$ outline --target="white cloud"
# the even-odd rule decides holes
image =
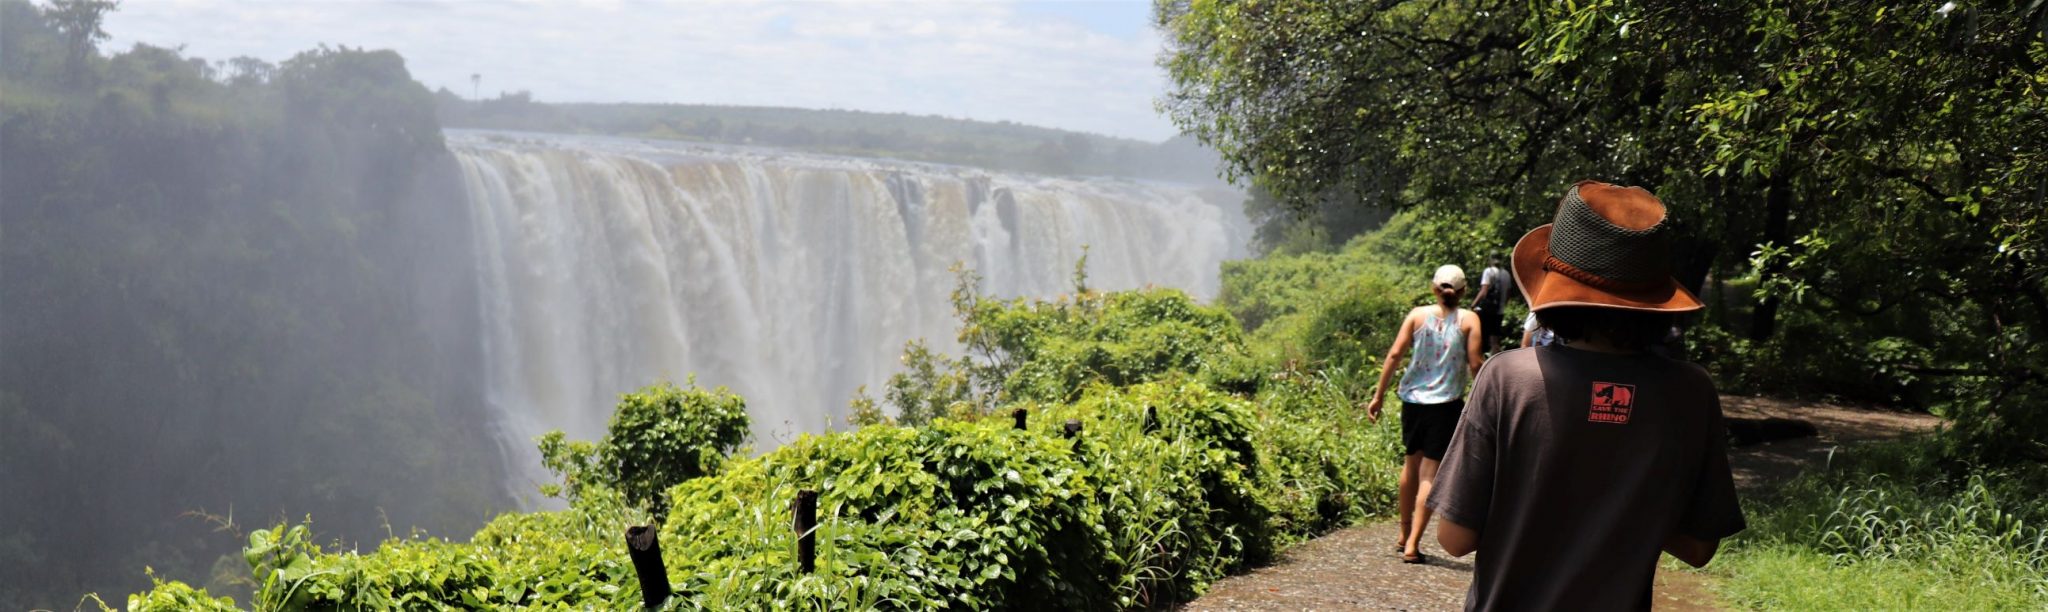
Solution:
[[[1003,120],[1158,140],[1174,133],[1169,123],[1152,110],[1152,100],[1165,84],[1152,62],[1161,45],[1155,32],[1138,26],[1122,37],[1008,1],[785,2],[726,0],[682,2],[595,1],[578,3],[489,1],[407,2],[388,0],[251,2],[232,0],[128,0],[107,24],[116,44],[186,45],[186,53],[214,60],[247,54],[274,61],[322,43],[398,50],[421,82],[468,94],[470,73],[483,74],[483,94],[526,89],[542,100],[668,102],[860,109]],[[1064,5],[1062,11],[1087,10],[1087,5]]]

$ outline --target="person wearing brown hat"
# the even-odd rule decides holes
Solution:
[[[1725,428],[1714,384],[1699,366],[1653,355],[1644,349],[1663,336],[1675,314],[1699,310],[1701,302],[1672,278],[1665,205],[1646,190],[1587,181],[1574,185],[1560,202],[1553,221],[1528,233],[1516,245],[1510,264],[1522,293],[1543,326],[1555,332],[1559,344],[1511,350],[1492,357],[1478,374],[1427,504],[1439,514],[1438,541],[1454,557],[1478,551],[1466,609],[1647,609],[1660,550],[1699,568],[1712,559],[1720,540],[1745,528],[1726,455]]]

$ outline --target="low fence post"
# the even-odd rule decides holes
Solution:
[[[642,591],[644,604],[647,609],[657,609],[671,596],[672,592],[666,576],[665,565],[661,555],[658,539],[658,530],[652,526],[632,526],[627,529],[626,534],[630,560],[634,567]]]
[[[815,572],[816,544],[816,520],[817,492],[810,490],[799,490],[794,505],[794,528],[798,535],[798,559],[801,573],[808,574]]]

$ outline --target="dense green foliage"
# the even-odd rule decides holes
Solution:
[[[588,486],[603,486],[622,495],[627,503],[658,515],[667,510],[667,490],[682,481],[715,473],[748,435],[749,425],[744,399],[721,388],[710,390],[698,389],[693,382],[687,389],[664,383],[624,395],[615,410],[605,438],[597,444],[568,441],[560,431],[549,432],[539,440],[543,465],[563,478],[563,484],[543,486],[544,494],[580,498]]]
[[[1157,16],[1171,50],[1161,61],[1174,83],[1164,105],[1179,124],[1222,152],[1234,180],[1257,189],[1261,244],[1275,254],[1231,266],[1222,302],[1255,328],[1252,344],[1307,347],[1335,329],[1372,336],[1371,322],[1392,320],[1353,294],[1399,292],[1426,267],[1381,277],[1403,265],[1478,264],[1548,218],[1567,185],[1583,178],[1646,186],[1668,203],[1677,232],[1678,276],[1709,304],[1686,323],[1688,352],[1712,370],[1722,391],[1831,396],[1927,409],[1951,420],[1941,435],[1905,446],[1850,451],[1837,465],[1749,505],[1754,524],[1719,571],[1735,605],[1789,609],[2040,608],[2045,600],[2043,506],[2037,496],[2048,443],[2048,358],[2040,348],[2048,317],[2043,208],[2048,186],[2048,3],[1594,2],[1412,1],[1365,3],[1298,0],[1160,1]],[[1290,359],[1342,366],[1350,351],[1320,355],[1305,347]]]
[[[1418,262],[1448,262],[1476,270],[1484,267],[1483,240],[1472,235],[1469,219],[1436,219],[1424,208],[1399,213],[1378,230],[1358,237],[1339,250],[1288,254],[1276,253],[1257,259],[1224,263],[1220,304],[1251,330],[1252,346],[1260,347],[1268,360],[1298,363],[1314,368],[1358,372],[1377,368],[1406,312],[1412,307],[1433,303],[1426,283],[1433,268]]]
[[[454,176],[453,162],[442,149],[429,92],[411,80],[397,54],[341,49],[311,50],[277,66],[239,60],[236,74],[168,49],[140,46],[107,56],[92,49],[98,22],[65,12],[111,3],[65,2],[46,7],[0,0],[0,256],[6,286],[0,297],[0,515],[0,609],[70,608],[84,591],[121,592],[143,588],[145,565],[165,576],[239,590],[238,544],[193,511],[258,522],[318,511],[328,536],[365,541],[416,526],[438,533],[466,533],[506,501],[496,450],[484,428],[469,322],[476,312],[460,186],[431,179]]]
[[[1715,570],[1726,577],[1719,590],[1734,603],[1744,607],[1793,610],[1942,609],[2040,609],[2048,605],[2048,512],[2037,497],[2048,483],[2048,470],[2038,464],[1959,475],[1942,463],[1942,454],[1930,439],[1850,448],[1835,455],[1827,468],[1802,477],[1770,496],[1748,501],[1752,529],[1738,538]]]
[[[911,341],[904,354],[905,371],[891,377],[883,395],[895,414],[886,416],[864,391],[854,399],[853,420],[857,425],[889,421],[913,426],[941,416],[966,416],[989,412],[1012,402],[1070,402],[1092,385],[1124,386],[1156,380],[1175,373],[1195,374],[1226,390],[1248,393],[1256,388],[1258,375],[1246,356],[1241,325],[1221,308],[1200,305],[1184,293],[1166,288],[1104,293],[1086,288],[1085,257],[1076,266],[1076,293],[1049,301],[995,299],[978,293],[979,277],[962,270],[952,300],[962,328],[957,340],[970,354],[955,359],[933,352],[923,341]]]
[[[2048,180],[2048,4],[1959,2],[1937,7],[1908,3],[1591,1],[1562,3],[1405,1],[1361,3],[1296,0],[1196,0],[1161,3],[1157,16],[1172,51],[1161,59],[1174,84],[1164,104],[1179,124],[1220,150],[1233,176],[1272,195],[1269,224],[1309,224],[1314,231],[1266,229],[1268,247],[1342,238],[1371,227],[1355,209],[1426,209],[1435,217],[1467,220],[1497,252],[1547,218],[1568,184],[1586,178],[1646,186],[1670,204],[1678,233],[1679,277],[1713,304],[1698,325],[1723,379],[1739,389],[1918,404],[1956,418],[1964,455],[1996,462],[2048,460],[2048,356],[2040,353],[2048,308],[2042,216]]]
[[[302,525],[254,533],[246,559],[258,578],[257,607],[418,609],[635,605],[639,595],[621,536],[634,515],[657,521],[677,608],[739,609],[1138,608],[1186,600],[1226,573],[1269,558],[1286,544],[1385,510],[1392,501],[1392,426],[1368,424],[1347,395],[1354,383],[1330,372],[1256,364],[1254,382],[1227,393],[1204,381],[1230,381],[1201,357],[1242,353],[1234,318],[1168,289],[1104,294],[1084,290],[1078,297],[1046,302],[991,300],[963,291],[964,338],[985,340],[1006,362],[971,375],[951,368],[978,366],[940,357],[939,377],[899,381],[909,391],[930,394],[923,382],[991,375],[987,398],[909,426],[878,424],[843,433],[808,435],[757,458],[735,458],[667,489],[667,510],[642,515],[634,502],[654,480],[628,481],[606,466],[623,441],[662,441],[663,454],[708,457],[731,449],[724,431],[740,399],[718,392],[660,386],[623,397],[604,443],[543,439],[544,456],[564,475],[572,506],[562,511],[501,515],[464,545],[431,538],[390,540],[375,552],[325,551],[310,542]],[[799,574],[788,508],[799,488],[819,492],[818,570]],[[203,596],[178,583],[165,583],[131,601]],[[1012,408],[1028,411],[1030,427],[1016,431],[1007,415]],[[1083,426],[1078,439],[1064,438],[1061,425],[1071,418]]]

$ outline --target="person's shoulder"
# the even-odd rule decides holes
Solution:
[[[1486,359],[1480,372],[1481,376],[1500,376],[1515,377],[1530,372],[1540,371],[1538,359],[1543,347],[1522,347],[1496,353]]]
[[[1654,357],[1662,366],[1662,376],[1665,380],[1677,383],[1680,389],[1708,394],[1716,394],[1715,385],[1709,372],[1704,366],[1694,362],[1660,356]]]
[[[1496,353],[1489,359],[1487,363],[1499,362],[1503,364],[1512,364],[1516,367],[1534,367],[1537,362],[1539,352],[1545,347],[1520,347]]]
[[[1710,373],[1703,365],[1694,362],[1670,359],[1675,364],[1674,368],[1682,379],[1689,383],[1710,391],[1716,388]]]
[[[1460,308],[1460,324],[1466,327],[1478,327],[1484,324],[1480,317],[1481,316],[1476,310]]]

